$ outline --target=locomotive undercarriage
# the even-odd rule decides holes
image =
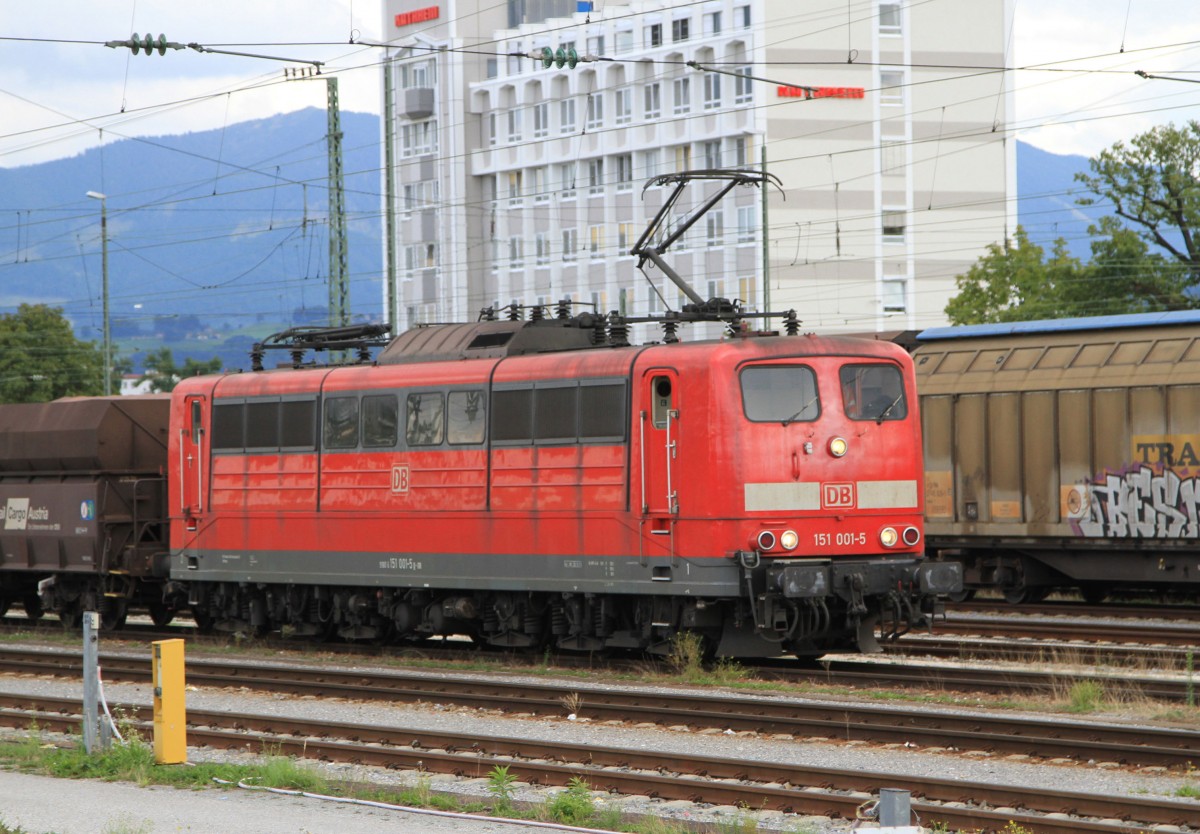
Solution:
[[[584,652],[631,650],[660,655],[670,655],[681,632],[696,633],[709,656],[767,657],[785,654],[813,657],[835,650],[879,651],[879,639],[893,639],[917,624],[926,624],[928,611],[916,610],[911,597],[894,590],[872,595],[865,587],[848,587],[847,594],[818,598],[788,598],[777,592],[736,599],[573,593],[522,592],[276,585],[224,582],[205,582],[169,586],[168,595],[177,606],[190,608],[200,629],[255,635],[277,632],[287,637],[401,643],[462,634],[478,643],[500,648]]]

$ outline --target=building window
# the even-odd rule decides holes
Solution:
[[[676,115],[688,113],[690,109],[690,79],[686,77],[675,79],[673,83],[674,105],[673,111]]]
[[[655,82],[644,87],[644,118],[647,120],[653,120],[661,117],[661,83]]]
[[[603,225],[594,225],[589,227],[589,242],[588,246],[592,259],[599,259],[603,257]]]
[[[679,42],[688,40],[689,36],[689,30],[690,18],[677,19],[672,21],[672,42]]]
[[[660,305],[661,301],[659,293],[657,289],[652,283],[647,286],[647,305],[646,303],[647,314],[654,314],[660,312],[661,307]]]
[[[486,77],[489,79],[493,79],[499,76],[498,65],[498,59],[494,58],[488,58],[486,62]]]
[[[519,268],[523,266],[523,242],[521,238],[517,236],[511,236],[508,241],[509,247],[509,254],[510,268]]]
[[[508,190],[509,206],[520,206],[523,202],[523,182],[522,171],[516,170],[508,172]]]
[[[508,54],[506,70],[508,75],[514,75],[520,73],[522,68],[522,62],[524,50],[520,42],[511,44],[507,52]]]
[[[547,178],[547,170],[544,166],[531,169],[531,181],[529,185],[531,191],[534,196],[534,203],[543,203],[548,202],[549,196]]]
[[[511,143],[521,142],[522,126],[521,110],[515,107],[507,112],[507,122],[508,130],[507,141]]]
[[[571,199],[575,197],[576,181],[576,163],[573,162],[559,164],[559,178],[563,199]]]
[[[704,167],[710,169],[722,168],[721,159],[721,142],[718,140],[712,140],[701,143],[704,157]]]
[[[428,243],[423,246],[424,256],[423,268],[433,268],[437,266],[437,245],[434,243]]]
[[[413,184],[405,184],[403,188],[403,197],[402,210],[406,212],[411,212],[417,205],[417,185]]]
[[[729,143],[729,148],[727,152],[731,158],[731,164],[735,167],[745,167],[748,163],[747,139],[743,137],[731,139]]]
[[[636,226],[632,223],[624,222],[618,224],[618,246],[620,250],[620,254],[626,254],[636,241],[637,237]]]
[[[614,91],[614,120],[616,124],[626,124],[630,122],[632,117],[632,90],[629,88],[622,88]]]
[[[613,158],[616,170],[617,191],[626,191],[632,189],[633,173],[633,159],[632,154],[619,154]]]
[[[906,231],[906,213],[903,209],[895,210],[884,209],[881,214],[881,231],[885,242],[904,242]]]
[[[605,52],[605,40],[603,35],[586,38],[587,53],[596,56],[602,56]]]
[[[534,105],[533,110],[534,128],[533,132],[534,138],[542,138],[547,136],[549,128],[548,102],[542,102]]]
[[[879,8],[879,30],[880,34],[891,35],[902,35],[901,6],[899,3],[880,3]]]
[[[587,95],[587,109],[585,127],[587,129],[597,129],[601,127],[603,122],[603,94],[599,93],[592,93]]]
[[[885,139],[881,139],[881,172],[886,173],[896,173],[902,171],[905,165],[905,145],[903,139]]]
[[[750,78],[751,66],[740,66],[735,71],[737,74],[735,78],[735,104],[746,104],[753,102],[753,94],[752,79]]]
[[[906,298],[907,280],[903,277],[896,277],[884,276],[882,283],[882,306],[884,312],[905,312],[907,308]]]
[[[741,28],[750,28],[751,24],[750,5],[739,6],[734,8],[734,23]]]
[[[578,248],[577,241],[577,230],[574,228],[562,229],[562,260],[568,262],[576,260]]]
[[[722,16],[720,11],[715,11],[704,15],[704,35],[718,35],[722,30]]]
[[[661,46],[663,42],[662,37],[662,23],[656,23],[648,26],[644,29],[645,39],[645,46],[651,48]]]
[[[739,291],[738,296],[739,299],[748,310],[756,310],[757,282],[755,276],[744,276],[738,278]]]
[[[705,215],[706,225],[706,242],[709,247],[719,246],[724,243],[723,218],[723,212],[719,210],[711,210]]]
[[[560,103],[560,133],[566,134],[574,132],[576,124],[576,111],[574,98],[565,98]]]
[[[690,144],[684,144],[675,147],[675,172],[681,172],[691,169],[691,148]]]
[[[603,158],[588,159],[588,176],[589,194],[594,196],[603,194],[604,188],[604,181]]]
[[[550,255],[550,245],[545,232],[537,232],[535,239],[535,247],[536,263],[539,265],[544,265],[549,263]]]
[[[497,143],[497,119],[498,117],[496,113],[490,113],[487,118],[488,132],[488,142],[489,146],[495,146]]]
[[[633,30],[620,30],[615,33],[614,41],[615,53],[622,54],[632,51],[633,47]]]
[[[724,280],[720,279],[711,279],[707,281],[708,298],[725,298]]]
[[[642,177],[648,179],[658,176],[661,172],[661,155],[659,149],[650,149],[642,153]]]
[[[903,71],[889,71],[885,70],[880,72],[880,102],[884,105],[904,105],[904,91],[905,77]]]
[[[755,206],[744,206],[737,209],[737,222],[738,226],[737,235],[737,243],[752,243],[756,240],[757,210]]]
[[[721,76],[717,73],[706,73],[704,76],[704,89],[703,93],[704,97],[703,106],[705,110],[711,110],[720,108],[721,104]]]

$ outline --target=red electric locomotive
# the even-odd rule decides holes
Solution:
[[[745,336],[710,342],[598,348],[590,345],[593,329],[547,319],[417,328],[395,339],[372,365],[287,369],[188,379],[175,388],[171,419],[171,578],[185,584],[196,619],[232,627],[363,638],[412,637],[464,632],[491,644],[528,647],[552,638],[562,649],[661,648],[681,629],[696,629],[729,655],[814,654],[851,646],[870,651],[881,618],[884,633],[901,632],[932,610],[934,592],[951,590],[945,565],[922,564],[921,440],[911,361],[903,350],[883,341],[805,336]]]

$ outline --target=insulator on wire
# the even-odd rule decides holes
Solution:
[[[790,336],[798,335],[801,322],[798,320],[795,309],[787,310],[784,321],[785,327],[785,332]]]

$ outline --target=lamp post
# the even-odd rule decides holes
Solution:
[[[106,194],[94,191],[87,191],[85,196],[101,201],[102,280],[103,328],[103,360],[104,392],[105,396],[110,396],[112,392],[111,377],[111,351],[109,305],[108,252],[107,241]]]

